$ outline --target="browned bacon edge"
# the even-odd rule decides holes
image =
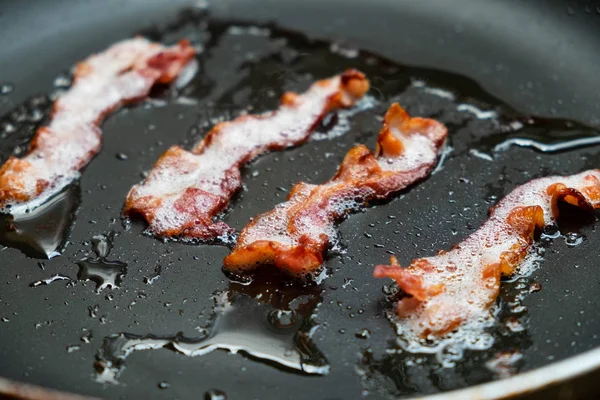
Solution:
[[[534,240],[534,231],[554,222],[559,214],[559,202],[565,202],[589,212],[600,206],[600,170],[592,170],[565,177],[557,176],[533,180],[515,189],[490,211],[490,218],[480,229],[447,252],[442,251],[436,256],[414,260],[408,267],[402,268],[395,257],[391,257],[391,265],[379,265],[375,267],[374,278],[392,278],[406,294],[397,304],[397,313],[404,331],[412,333],[414,337],[440,337],[469,322],[483,316],[494,303],[498,295],[501,275],[508,276],[514,273],[526,257],[529,249]]]
[[[240,233],[237,245],[224,261],[224,268],[229,271],[240,272],[252,270],[263,264],[271,264],[294,276],[302,276],[315,272],[323,262],[323,255],[333,238],[330,233],[335,229],[335,224],[345,217],[350,211],[366,207],[370,200],[382,200],[427,176],[434,166],[447,135],[447,127],[437,121],[425,118],[412,118],[395,102],[386,113],[382,129],[377,140],[377,148],[375,155],[363,145],[356,146],[348,152],[337,172],[328,182],[318,186],[299,183],[294,186],[286,202],[279,205],[273,210],[254,218]],[[397,170],[386,170],[386,161],[407,160],[405,166]],[[429,153],[425,152],[420,159],[418,152],[429,146]],[[413,137],[422,137],[424,142],[414,141]]]
[[[99,126],[107,115],[126,104],[137,102],[145,98],[153,85],[157,83],[166,84],[172,82],[194,57],[195,51],[187,40],[182,40],[176,45],[168,48],[138,37],[117,43],[102,53],[96,54],[77,64],[71,89],[57,99],[53,106],[49,125],[38,129],[32,140],[27,154],[22,158],[11,156],[0,168],[0,207],[27,203],[58,191],[78,177],[78,172],[99,152],[101,147]],[[107,75],[98,64],[100,59],[109,63],[113,61],[124,68],[114,74]],[[85,109],[87,103],[91,103],[93,107],[99,104],[104,106],[91,116]],[[108,96],[120,90],[122,94],[119,98],[111,98],[105,101],[101,96]],[[58,132],[54,124],[74,132]],[[61,157],[66,148],[74,150],[65,157]],[[76,97],[83,91],[88,97]],[[123,65],[123,59],[131,60],[128,64]],[[80,90],[82,85],[87,85],[87,90]]]
[[[232,196],[241,186],[241,167],[250,160],[270,150],[278,150],[303,143],[326,114],[334,110],[353,106],[369,90],[369,83],[364,74],[354,69],[348,69],[343,74],[316,82],[304,95],[288,92],[282,96],[280,109],[261,115],[244,115],[232,121],[218,123],[190,153],[178,146],[171,147],[158,160],[144,181],[131,189],[127,197],[123,213],[127,216],[142,216],[148,224],[148,231],[157,237],[207,241],[225,237],[234,231],[224,222],[215,219],[227,206]],[[271,132],[275,137],[264,143],[254,143],[262,132],[252,124],[265,124],[280,119],[285,114],[294,125],[283,126],[281,131]],[[294,110],[302,110],[308,116],[302,120],[302,129],[297,126],[298,115],[294,116]],[[237,139],[231,143],[227,142],[229,136],[235,136],[237,130],[247,132],[244,139]],[[193,182],[181,184],[182,179],[193,174],[197,175]],[[205,172],[207,164],[220,168],[219,172]],[[317,110],[310,111],[310,101],[320,105]],[[331,93],[320,100],[318,93],[327,90]]]

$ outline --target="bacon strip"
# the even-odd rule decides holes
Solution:
[[[418,259],[403,269],[392,256],[391,265],[377,265],[373,275],[378,278],[386,277],[394,279],[402,290],[410,296],[398,301],[397,310],[403,329],[417,337],[440,337],[462,325],[486,316],[490,307],[494,304],[499,292],[501,275],[512,275],[523,262],[534,239],[534,231],[554,222],[558,215],[558,202],[565,202],[589,212],[600,207],[600,170],[592,170],[566,177],[555,176],[533,180],[515,189],[491,210],[489,220],[465,240],[447,252],[443,251],[437,256]]]
[[[55,101],[49,125],[39,128],[30,144],[28,154],[22,158],[10,157],[0,168],[0,206],[29,202],[57,192],[79,176],[79,172],[101,149],[101,133],[99,126],[106,116],[123,105],[146,98],[153,85],[171,83],[194,57],[195,52],[187,40],[168,48],[137,36],[113,45],[101,53],[93,55],[76,65],[73,86]]]
[[[396,102],[387,111],[382,129],[377,139],[377,148],[375,155],[363,145],[358,145],[348,152],[334,177],[324,184],[312,185],[301,182],[295,185],[286,201],[270,211],[255,218],[242,230],[235,248],[224,260],[225,269],[233,271],[245,271],[253,269],[262,264],[272,264],[292,275],[300,276],[316,271],[323,262],[323,254],[336,235],[335,224],[351,211],[365,207],[368,201],[387,198],[392,194],[426,177],[434,166],[447,134],[446,126],[434,120],[422,118],[411,118]]]
[[[226,207],[234,193],[241,187],[241,168],[243,164],[270,150],[279,150],[305,142],[313,130],[327,113],[336,109],[351,106],[367,92],[369,84],[362,72],[348,69],[341,75],[316,82],[302,95],[289,92],[283,95],[279,109],[262,115],[249,115],[240,117],[233,121],[217,124],[190,153],[178,146],[171,147],[159,159],[145,180],[132,188],[128,194],[124,210],[125,215],[140,215],[149,223],[149,231],[159,237],[177,237],[185,239],[211,240],[231,233],[232,229],[222,221],[214,221],[214,217]]]

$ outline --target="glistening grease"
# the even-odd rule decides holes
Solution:
[[[417,259],[406,268],[401,268],[394,256],[390,266],[380,265],[375,268],[374,277],[391,277],[407,295],[397,302],[397,329],[411,351],[423,350],[422,344],[429,340],[436,349],[442,340],[469,332],[463,340],[468,348],[480,348],[484,328],[493,323],[493,306],[499,293],[501,276],[509,276],[517,272],[525,275],[535,257],[530,250],[536,230],[553,223],[559,215],[559,204],[563,202],[590,212],[600,206],[600,170],[590,170],[566,177],[556,176],[536,179],[516,188],[490,211],[490,218],[476,232],[447,252],[443,251],[437,256]]]
[[[336,224],[350,212],[364,208],[369,201],[382,200],[428,176],[434,167],[447,135],[447,128],[436,120],[411,116],[397,103],[393,103],[385,114],[383,126],[377,138],[377,148],[374,154],[364,145],[358,145],[348,152],[334,177],[324,184],[314,185],[301,182],[293,187],[286,202],[278,205],[274,209],[255,218],[242,230],[235,248],[224,260],[224,266],[228,271],[244,272],[266,264],[273,264],[291,275],[304,276],[316,273],[323,262],[323,254],[336,238]]]
[[[339,75],[318,81],[302,94],[287,92],[282,97],[280,106],[277,110],[256,116],[247,114],[232,121],[217,124],[190,153],[178,146],[171,147],[159,159],[145,180],[131,189],[127,197],[124,213],[128,215],[142,215],[149,224],[149,231],[158,237],[206,240],[225,239],[233,230],[222,221],[213,220],[228,204],[231,198],[241,187],[241,165],[270,150],[279,150],[305,142],[326,114],[337,109],[352,106],[368,91],[369,84],[364,74],[356,70],[349,69]]]

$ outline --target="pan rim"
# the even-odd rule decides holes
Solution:
[[[418,396],[419,399],[434,400],[448,399],[452,400],[465,399],[503,399],[528,393],[561,383],[561,381],[576,378],[591,372],[600,368],[600,346],[579,354],[571,356],[559,361],[551,362],[547,365],[524,372],[505,379],[500,379],[456,390],[435,394]],[[0,393],[7,389],[2,385],[4,381],[20,385],[24,387],[43,387],[23,382],[10,380],[0,377]],[[49,388],[43,388],[49,392],[54,392]]]
[[[14,399],[33,400],[98,400],[101,398],[83,395],[70,392],[53,389],[43,386],[10,379],[0,376],[0,395],[6,395],[16,398]]]
[[[600,346],[582,353],[533,370],[517,374],[509,378],[497,380],[461,389],[424,396],[413,397],[408,400],[464,400],[468,399],[487,400],[499,400],[526,394],[541,390],[547,387],[565,382],[600,369]]]
[[[517,374],[509,378],[496,380],[462,389],[423,396],[409,398],[406,400],[464,400],[468,399],[487,400],[500,400],[533,392],[560,383],[566,379],[573,379],[600,369],[600,346],[581,354],[526,372]],[[55,399],[90,400],[98,398],[71,392],[60,391],[46,387],[6,378],[0,376],[0,393],[23,399]]]

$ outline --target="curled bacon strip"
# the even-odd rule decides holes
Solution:
[[[244,228],[232,253],[225,258],[224,265],[227,270],[238,271],[250,270],[262,264],[272,264],[293,275],[302,275],[316,271],[323,262],[323,254],[336,235],[335,224],[350,211],[364,207],[368,201],[387,198],[393,193],[403,189],[428,175],[435,163],[447,135],[447,128],[436,120],[421,118],[411,118],[396,102],[387,111],[382,129],[377,139],[377,150],[374,154],[363,145],[358,145],[348,152],[334,177],[322,185],[312,185],[300,182],[293,187],[287,201],[277,206],[272,210],[255,218]]]
[[[147,96],[152,86],[158,83],[168,83],[174,80],[194,56],[195,52],[186,40],[168,48],[139,37],[116,43],[101,53],[95,54],[76,65],[73,86],[55,101],[49,125],[39,128],[31,142],[27,155],[22,158],[10,157],[0,168],[0,205],[4,206],[27,202],[60,190],[78,176],[78,172],[99,152],[101,145],[101,132],[98,126],[106,116],[123,105],[140,100]]]
[[[436,256],[418,259],[403,269],[392,256],[391,265],[380,265],[375,267],[374,276],[392,278],[409,296],[398,301],[397,312],[403,327],[418,337],[439,337],[452,331],[463,324],[484,316],[498,296],[501,275],[512,275],[525,258],[534,239],[534,231],[551,223],[558,217],[558,202],[565,202],[590,212],[600,207],[600,170],[592,170],[566,177],[555,176],[533,180],[515,189],[492,209],[488,221],[465,240],[447,252],[443,251]]]
[[[347,70],[343,74],[316,82],[305,93],[300,95],[290,92],[284,94],[278,110],[261,115],[249,115],[240,117],[233,121],[218,123],[190,153],[178,146],[171,147],[159,159],[145,180],[131,189],[127,197],[124,215],[141,215],[149,223],[149,229],[155,236],[207,240],[218,238],[232,232],[231,228],[222,221],[213,221],[214,217],[226,207],[234,193],[241,187],[240,167],[257,156],[271,150],[278,150],[305,142],[313,130],[327,113],[336,109],[351,106],[368,91],[369,84],[365,76],[357,70]]]

